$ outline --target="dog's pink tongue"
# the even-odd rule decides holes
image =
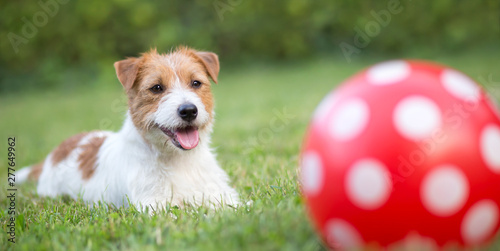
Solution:
[[[196,147],[198,145],[199,141],[199,137],[198,130],[194,128],[186,128],[184,129],[180,129],[175,132],[177,139],[181,145],[184,149],[192,149]]]

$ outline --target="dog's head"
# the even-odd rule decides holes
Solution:
[[[118,78],[127,92],[130,116],[133,122],[147,141],[161,147],[173,147],[177,149],[189,150],[195,148],[203,137],[208,137],[210,132],[213,118],[213,99],[209,77],[216,83],[219,70],[219,62],[216,54],[209,52],[201,52],[185,47],[180,47],[168,54],[158,54],[156,50],[152,50],[137,58],[130,58],[114,63]]]

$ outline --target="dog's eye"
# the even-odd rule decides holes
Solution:
[[[163,86],[159,84],[158,84],[154,85],[154,86],[150,88],[150,91],[154,93],[159,93],[163,92]]]
[[[197,88],[201,87],[202,83],[200,81],[196,80],[193,80],[191,84],[193,88]]]

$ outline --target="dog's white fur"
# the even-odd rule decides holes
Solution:
[[[91,132],[82,138],[75,149],[63,160],[55,165],[52,162],[51,153],[44,161],[37,188],[39,195],[53,197],[64,194],[69,195],[74,198],[81,197],[84,201],[91,202],[104,201],[119,206],[128,205],[128,201],[139,208],[145,209],[150,207],[154,210],[164,208],[167,204],[182,206],[186,203],[197,206],[203,205],[215,208],[224,205],[238,206],[239,202],[238,193],[228,184],[229,180],[227,174],[219,166],[212,151],[209,147],[212,128],[212,120],[199,96],[191,90],[178,83],[178,76],[170,92],[162,97],[157,110],[147,118],[148,123],[170,128],[175,128],[181,126],[185,123],[177,114],[178,107],[185,102],[190,102],[198,107],[198,116],[191,124],[204,129],[199,130],[200,141],[197,147],[188,151],[183,151],[165,139],[165,134],[158,128],[154,128],[146,134],[141,134],[134,124],[128,111],[123,127],[117,133],[105,131]],[[79,163],[78,157],[82,149],[81,147],[94,137],[106,137],[98,151],[96,164],[94,172],[89,179],[82,178],[82,170],[78,169]],[[21,176],[21,181],[27,178],[28,169],[18,171]]]

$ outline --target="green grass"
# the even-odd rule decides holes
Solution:
[[[242,200],[255,202],[235,210],[208,211],[202,208],[167,208],[166,212],[152,216],[129,209],[122,208],[107,210],[102,206],[90,209],[82,202],[63,197],[55,199],[41,198],[36,195],[34,183],[19,185],[16,201],[17,216],[16,244],[9,243],[6,236],[7,212],[7,137],[16,136],[17,168],[39,161],[65,138],[79,132],[97,129],[116,130],[120,128],[126,108],[124,94],[117,80],[101,84],[103,88],[83,88],[66,90],[29,92],[0,96],[0,141],[0,154],[5,160],[0,162],[0,174],[2,187],[0,191],[0,248],[10,250],[157,250],[324,250],[307,218],[297,179],[298,156],[304,133],[313,110],[325,94],[343,80],[363,68],[384,58],[358,59],[348,65],[341,56],[325,57],[308,61],[280,64],[260,64],[238,67],[222,68],[219,84],[212,86],[216,100],[216,121],[212,144],[217,150],[219,162],[231,177],[232,184],[241,194]],[[474,78],[493,76],[494,80],[500,81],[500,75],[497,70],[495,53],[470,53],[445,57],[428,57],[465,72]],[[276,114],[276,110],[290,115],[279,128],[269,126]],[[489,85],[498,98],[500,88]]]

